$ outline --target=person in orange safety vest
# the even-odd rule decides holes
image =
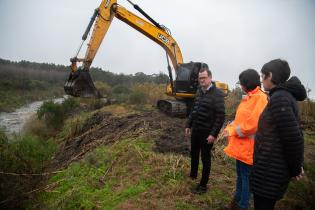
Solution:
[[[242,90],[247,94],[241,101],[236,111],[235,120],[224,129],[224,136],[228,138],[228,145],[224,150],[227,155],[235,159],[236,159],[236,170],[237,172],[236,189],[234,197],[229,205],[224,207],[224,209],[248,209],[249,201],[251,196],[249,188],[249,177],[253,163],[254,138],[257,130],[259,117],[267,104],[268,101],[267,96],[261,89],[260,76],[254,69],[249,69],[244,71],[239,75],[239,79]]]

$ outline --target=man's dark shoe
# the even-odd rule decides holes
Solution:
[[[193,194],[199,194],[199,195],[207,192],[207,187],[201,186],[202,185],[197,185],[196,188],[195,187],[192,191]]]

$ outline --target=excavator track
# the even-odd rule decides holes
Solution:
[[[187,105],[185,102],[176,100],[159,100],[157,103],[157,105],[158,109],[164,113],[173,117],[186,117],[187,115]]]

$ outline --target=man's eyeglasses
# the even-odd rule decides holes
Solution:
[[[210,77],[199,77],[198,80],[204,80]]]

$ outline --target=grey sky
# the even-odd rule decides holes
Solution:
[[[251,67],[259,71],[262,65],[272,59],[281,58],[288,60],[292,71],[292,75],[298,76],[304,85],[312,89],[311,98],[315,99],[315,0],[198,0],[192,1],[174,0],[170,1],[164,0],[155,1],[133,0],[158,22],[167,26],[171,31],[173,36],[181,48],[185,62],[194,61],[202,61],[208,63],[214,75],[214,79],[226,82],[233,88],[241,71]],[[1,30],[0,49],[0,57],[16,61],[25,60],[70,65],[69,58],[74,55],[79,45],[81,37],[89,21],[94,9],[100,4],[101,0],[27,0],[23,1],[13,0],[0,0],[0,26]],[[110,28],[92,65],[117,73],[133,74],[140,71],[149,74],[163,72],[167,74],[165,54],[164,50],[159,46],[121,21],[115,19]],[[125,0],[120,0],[119,3],[138,14]],[[85,49],[80,54],[84,55]]]

